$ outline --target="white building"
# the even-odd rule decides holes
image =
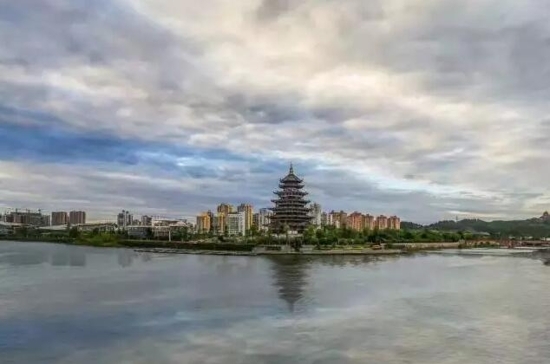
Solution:
[[[254,214],[254,225],[257,227],[258,231],[267,231],[269,228],[270,218],[273,214],[272,211],[266,208],[261,208],[258,213]]]
[[[311,215],[312,219],[311,223],[315,226],[321,226],[322,222],[322,210],[321,205],[317,203],[313,203],[311,206],[310,217]]]
[[[228,236],[244,236],[246,232],[246,223],[245,225],[246,218],[246,214],[243,210],[243,212],[232,212],[227,215],[227,226]]]
[[[96,223],[88,223],[80,225],[77,226],[78,231],[87,232],[97,231],[100,232],[114,232],[116,229],[116,225],[113,223],[104,223],[98,222]]]

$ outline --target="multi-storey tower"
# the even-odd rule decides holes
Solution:
[[[292,164],[291,163],[288,175],[279,181],[279,190],[273,193],[278,197],[271,201],[276,205],[272,208],[273,214],[270,218],[270,226],[273,231],[280,233],[286,230],[301,233],[311,222],[310,210],[306,205],[310,202],[304,198],[308,193],[303,191],[304,185],[302,179],[295,175]]]

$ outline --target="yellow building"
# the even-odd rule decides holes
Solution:
[[[380,230],[384,230],[388,228],[388,219],[386,216],[382,215],[381,215],[377,217],[376,222],[376,227]]]
[[[400,218],[396,216],[391,216],[388,220],[388,229],[396,230],[400,230]]]
[[[374,230],[376,226],[376,218],[373,216],[369,214],[367,214],[363,216],[364,223],[364,227],[369,230]]]
[[[227,226],[227,216],[229,216],[222,212],[218,212],[216,215],[216,226],[215,226],[217,234],[222,235],[225,233]]]
[[[329,217],[330,223],[337,228],[342,228],[347,225],[348,221],[347,220],[347,213],[343,211],[338,212],[332,211],[331,210]]]
[[[350,214],[347,219],[347,227],[353,230],[358,231],[362,231],[364,228],[364,217],[362,213],[356,211]]]
[[[196,221],[196,228],[198,233],[206,233],[210,232],[212,227],[211,225],[212,223],[210,215],[208,212],[204,212],[197,216]]]
[[[225,203],[221,203],[217,208],[217,212],[225,214],[226,216],[231,213],[232,213],[234,209],[232,205]]]

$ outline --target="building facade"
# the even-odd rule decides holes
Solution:
[[[243,204],[245,203],[241,204],[237,207],[237,212],[243,212],[245,215],[245,230],[248,231],[251,229],[253,221],[253,206],[249,204]]]
[[[364,215],[361,213],[356,211],[356,212],[351,213],[348,217],[347,222],[347,227],[351,229],[356,231],[360,231],[364,230],[365,226],[364,225]]]
[[[365,228],[369,230],[374,230],[376,227],[376,218],[373,216],[369,214],[365,214],[363,217],[364,221],[364,228]]]
[[[331,211],[329,214],[329,225],[335,226],[337,228],[342,228],[346,226],[347,224],[347,213],[343,211],[335,212],[337,211]]]
[[[223,204],[218,205],[217,210],[218,213],[222,213],[226,215],[226,216],[234,211],[234,209],[232,205],[225,203],[221,203]]]
[[[322,226],[326,226],[329,225],[329,217],[328,219],[329,214],[326,212],[322,212],[321,217],[321,224]]]
[[[83,211],[71,211],[69,214],[69,223],[72,225],[77,225],[86,224],[86,213]]]
[[[197,216],[196,221],[196,229],[197,233],[206,234],[204,233],[209,233],[211,230],[211,226],[212,222],[210,218],[210,214],[207,212],[205,212]]]
[[[141,219],[141,225],[144,226],[151,226],[152,224],[152,217],[145,215],[143,215]]]
[[[77,227],[78,231],[85,232],[90,232],[94,231],[103,232],[114,232],[116,229],[116,224],[112,223],[88,223],[90,224],[78,225]]]
[[[253,220],[253,224],[259,232],[260,231],[267,231],[269,227],[270,221],[270,217],[272,214],[271,210],[267,208],[261,208],[258,213],[256,213],[252,216],[254,216]]]
[[[69,217],[67,212],[52,212],[51,215],[51,226],[67,225],[69,222]]]
[[[232,212],[227,215],[227,236],[246,236],[246,214],[243,210],[242,212]]]
[[[127,226],[131,226],[133,221],[133,216],[129,211],[123,210],[122,211],[122,212],[117,215],[117,224],[119,228],[125,230]]]
[[[50,215],[43,215],[41,210],[35,211],[26,209],[24,210],[15,209],[6,213],[4,218],[5,222],[10,223],[26,225],[41,227],[50,226],[51,224]]]
[[[312,219],[311,223],[315,226],[319,227],[320,226],[322,225],[322,209],[321,205],[317,203],[313,203],[311,206],[310,215]]]
[[[400,218],[396,216],[391,216],[388,220],[388,229],[396,230],[400,230]]]
[[[388,219],[386,216],[382,215],[381,215],[377,217],[376,222],[376,228],[380,230],[384,230],[388,228]]]
[[[215,225],[214,223],[215,233],[218,235],[224,235],[226,231],[227,223],[227,216],[226,214],[222,212],[218,212],[215,216]]]

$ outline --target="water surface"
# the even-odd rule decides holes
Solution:
[[[428,255],[411,257],[374,259],[354,256],[326,257],[240,257],[144,254],[122,249],[103,249],[46,244],[0,242],[0,363],[223,363],[404,363],[434,364],[461,363],[545,363],[550,357],[550,268],[539,261],[526,258]]]

